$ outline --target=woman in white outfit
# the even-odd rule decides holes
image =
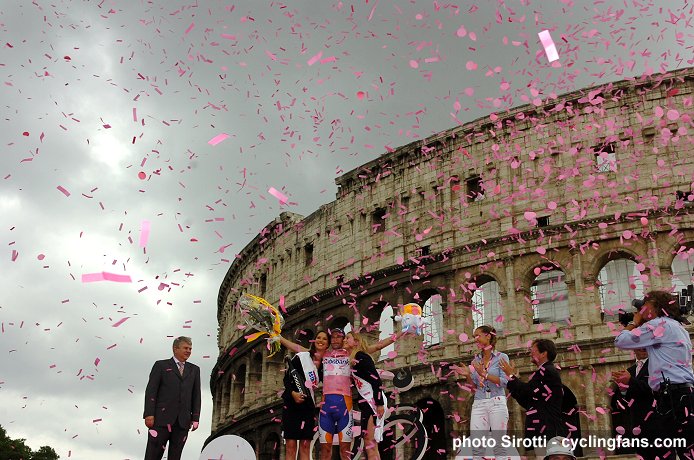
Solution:
[[[474,332],[474,339],[480,351],[473,359],[470,367],[456,368],[456,371],[463,375],[474,390],[474,399],[470,419],[470,438],[492,438],[496,441],[493,450],[496,460],[508,459],[508,453],[502,442],[502,436],[506,434],[509,417],[505,390],[507,382],[507,377],[500,367],[500,360],[508,362],[510,358],[504,353],[495,350],[495,345],[497,341],[496,330],[487,324],[477,328]],[[481,459],[491,442],[479,443],[477,448],[473,447],[473,456],[474,460]]]

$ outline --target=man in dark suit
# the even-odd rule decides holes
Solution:
[[[553,362],[557,355],[555,343],[548,339],[537,339],[532,342],[530,353],[531,361],[539,367],[531,376],[528,382],[522,382],[516,375],[516,369],[509,362],[501,361],[501,368],[509,377],[507,387],[512,397],[526,410],[525,427],[525,437],[529,439],[543,439],[534,444],[534,451],[538,459],[542,459],[545,455],[547,440],[556,436],[565,436],[567,431],[562,421],[562,411],[563,387],[559,373]]]
[[[161,460],[168,441],[169,445],[168,460],[179,460],[190,429],[197,430],[199,421],[201,402],[200,371],[199,367],[187,361],[192,351],[192,339],[182,336],[175,339],[173,343],[173,358],[158,361],[153,365],[145,392],[144,419],[149,432],[145,456],[145,460]]]
[[[648,442],[649,446],[638,444],[633,450],[645,460],[663,459],[666,453],[671,452],[667,458],[675,459],[676,451],[667,448],[655,447],[654,442],[655,438],[662,438],[669,437],[668,433],[663,433],[663,428],[670,430],[663,419],[656,410],[655,396],[648,382],[649,377],[648,366],[648,354],[644,348],[634,350],[636,358],[636,363],[625,370],[617,371],[612,373],[612,380],[617,384],[618,392],[615,409],[629,414],[630,427],[625,434],[627,438],[637,438]]]

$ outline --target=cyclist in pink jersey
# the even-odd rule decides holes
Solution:
[[[345,335],[344,330],[335,327],[331,331],[331,348],[324,354],[322,362],[323,384],[323,402],[319,416],[319,427],[321,447],[321,459],[327,460],[331,458],[333,439],[335,435],[339,438],[340,456],[342,460],[349,460],[352,437],[352,401],[350,360],[349,353],[343,347]]]

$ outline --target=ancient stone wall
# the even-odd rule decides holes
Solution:
[[[474,292],[487,282],[497,282],[503,332],[496,347],[508,353],[526,375],[534,369],[526,354],[529,342],[538,336],[554,339],[560,351],[557,363],[563,368],[562,377],[578,397],[583,432],[608,432],[612,427],[607,389],[610,371],[627,367],[632,357],[612,347],[617,321],[602,305],[599,275],[608,262],[623,259],[634,262],[643,287],[671,289],[673,260],[684,252],[694,262],[694,168],[693,125],[694,69],[687,69],[643,80],[619,82],[548,99],[543,105],[533,105],[486,117],[397,149],[337,178],[337,198],[307,217],[285,212],[265,228],[236,258],[219,290],[219,357],[211,382],[214,399],[213,436],[230,432],[248,434],[257,446],[265,446],[279,434],[280,400],[283,365],[280,357],[268,358],[263,343],[246,343],[234,305],[242,292],[259,295],[286,308],[284,336],[300,340],[313,338],[317,329],[347,322],[363,326],[374,340],[378,338],[379,318],[384,307],[441,298],[437,343],[424,347],[421,336],[401,339],[395,357],[379,364],[389,368],[411,367],[418,386],[399,396],[401,403],[415,404],[432,400],[443,409],[442,437],[465,433],[471,400],[450,373],[448,363],[469,362],[475,349],[472,343]],[[559,273],[569,315],[546,323],[537,318],[537,286],[542,272]],[[522,409],[510,401],[512,427],[522,427]]]

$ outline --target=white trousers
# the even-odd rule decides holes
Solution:
[[[498,396],[493,398],[474,401],[472,406],[470,428],[472,438],[485,436],[487,439],[492,438],[495,442],[493,450],[496,460],[504,460],[508,459],[507,449],[502,444],[502,436],[506,434],[509,417],[506,398],[503,396]],[[485,447],[491,443],[482,443],[480,447],[473,447],[473,460],[481,459],[485,454]]]

